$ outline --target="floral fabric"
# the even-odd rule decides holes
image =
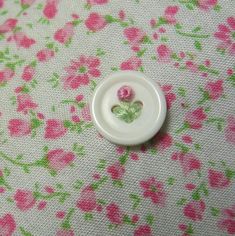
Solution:
[[[62,236],[85,235],[132,235],[136,236],[165,235],[235,235],[235,35],[235,0],[229,0],[69,0],[0,0],[0,236],[21,235],[53,235]],[[141,71],[161,85],[166,97],[168,109],[167,118],[163,128],[152,140],[138,147],[121,147],[110,143],[97,133],[92,123],[89,108],[89,102],[96,85],[111,73],[120,70],[132,70]]]

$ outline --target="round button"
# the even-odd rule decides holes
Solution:
[[[152,138],[160,129],[164,122],[166,115],[166,102],[165,97],[160,87],[152,80],[141,73],[133,71],[124,71],[120,72],[114,73],[105,79],[97,87],[94,93],[91,104],[91,112],[93,121],[97,129],[105,138],[114,143],[121,145],[131,146],[140,144],[145,142]]]

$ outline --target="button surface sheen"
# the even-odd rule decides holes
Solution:
[[[166,102],[165,97],[160,87],[152,80],[141,73],[133,71],[123,71],[114,73],[108,77],[98,85],[94,93],[91,104],[91,112],[93,121],[97,129],[105,138],[114,143],[128,146],[137,145],[145,142],[152,138],[160,129],[164,122],[166,115]]]

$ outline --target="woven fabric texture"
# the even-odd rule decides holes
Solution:
[[[113,235],[128,236],[172,236],[235,235],[235,53],[235,0],[44,0],[0,0],[0,236],[20,235],[29,236],[53,235],[62,236],[84,235],[105,236]],[[92,123],[89,108],[89,103],[96,85],[111,73],[122,70],[132,70],[141,71],[160,85],[166,96],[168,111],[166,121],[160,132],[150,141],[137,147],[122,147],[110,143],[97,132]]]

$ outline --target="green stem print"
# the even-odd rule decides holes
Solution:
[[[0,157],[5,160],[11,163],[16,166],[18,166],[26,173],[30,173],[30,168],[35,167],[39,167],[43,168],[48,169],[49,173],[53,176],[57,175],[56,174],[56,171],[49,167],[49,163],[46,157],[42,157],[42,158],[37,160],[33,162],[28,163],[20,161],[20,160],[15,159],[0,151]]]
[[[179,30],[176,30],[176,34],[177,33],[180,35],[187,37],[195,38],[204,39],[210,37],[210,35],[208,34],[201,34],[191,33],[183,32]]]
[[[61,227],[65,229],[69,229],[71,228],[71,224],[70,222],[72,217],[75,212],[75,208],[70,208],[64,220],[61,225]]]

